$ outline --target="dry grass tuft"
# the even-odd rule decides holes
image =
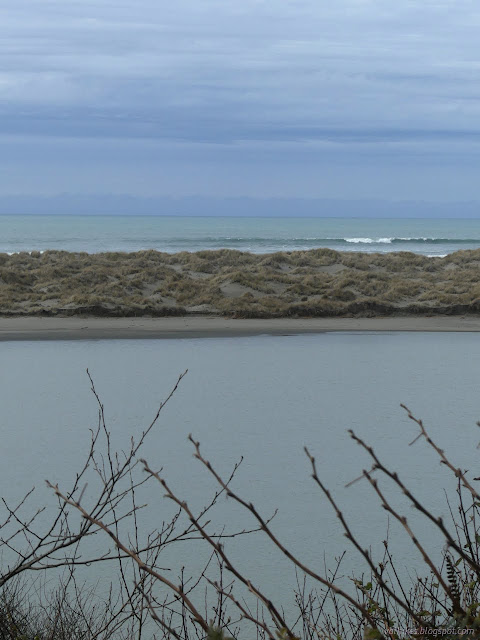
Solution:
[[[246,317],[265,317],[448,313],[453,314],[476,313],[480,310],[480,250],[456,252],[444,258],[431,258],[406,252],[379,254],[341,252],[325,249],[259,255],[224,249],[218,251],[182,252],[174,255],[151,250],[132,253],[106,253],[94,254],[51,251],[0,255],[0,315],[42,315],[157,316],[207,313]]]

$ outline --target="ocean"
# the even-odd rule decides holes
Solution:
[[[119,251],[128,252],[150,249],[171,253],[185,251],[213,250],[226,248],[255,253],[266,253],[312,249],[322,247],[343,251],[384,252],[397,251],[410,251],[430,256],[443,256],[460,249],[475,249],[480,247],[480,219],[301,218],[289,217],[274,218],[220,217],[33,215],[32,215],[1,215],[0,220],[0,252],[11,253],[26,251],[64,250],[90,252]]]

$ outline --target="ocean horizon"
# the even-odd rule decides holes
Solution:
[[[7,215],[0,215],[0,252],[5,253],[57,250],[94,253],[114,251],[131,252],[150,249],[170,253],[225,249],[231,249],[255,253],[268,253],[326,248],[341,251],[381,252],[408,251],[434,257],[440,257],[459,250],[480,248],[480,219],[463,218],[347,218],[291,217],[179,216],[72,214],[43,214]]]

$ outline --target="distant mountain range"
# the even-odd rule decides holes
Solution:
[[[480,203],[475,201],[441,203],[417,201],[392,201],[369,199],[353,200],[302,198],[262,198],[240,197],[219,198],[199,196],[179,197],[140,197],[128,195],[88,195],[60,194],[53,196],[32,196],[22,195],[0,196],[0,214],[57,214],[80,215],[161,215],[192,216],[244,216],[293,217],[297,216],[320,217],[377,217],[400,218],[412,217],[433,218],[480,218]]]

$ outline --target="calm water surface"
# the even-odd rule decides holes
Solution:
[[[89,428],[96,426],[97,410],[85,371],[88,366],[103,402],[114,442],[119,447],[128,447],[130,434],[138,434],[147,424],[181,372],[190,369],[176,394],[163,411],[158,428],[151,434],[143,454],[154,468],[160,466],[173,489],[193,506],[201,506],[216,485],[195,459],[187,437],[190,432],[201,442],[205,455],[226,475],[239,457],[244,456],[234,487],[266,513],[280,509],[273,525],[281,539],[318,570],[347,546],[328,505],[313,484],[303,449],[306,444],[317,457],[320,475],[332,491],[363,542],[377,548],[386,535],[386,519],[367,484],[360,482],[347,489],[344,485],[370,464],[364,454],[349,438],[346,430],[352,428],[397,469],[417,494],[447,516],[443,487],[454,488],[446,471],[424,445],[407,446],[417,433],[398,403],[403,402],[424,419],[436,439],[461,466],[480,476],[479,452],[475,449],[480,435],[475,424],[480,417],[480,335],[473,333],[362,333],[333,333],[307,336],[217,339],[118,341],[1,342],[1,420],[0,481],[3,495],[12,502],[33,485],[38,486],[38,503],[52,501],[43,479],[67,485],[89,445]],[[244,541],[236,538],[226,545],[233,558],[276,595],[294,582],[293,572],[259,535]],[[142,517],[142,526],[152,529],[172,511],[154,484],[142,496],[152,506]],[[253,524],[249,515],[222,498],[215,517],[231,530]],[[416,555],[392,525],[391,534],[398,559],[409,569],[422,566]],[[172,547],[169,561],[196,569],[197,556],[183,549],[180,557]],[[353,553],[347,560],[347,569],[358,565]],[[417,523],[419,535],[427,535],[421,522]]]

